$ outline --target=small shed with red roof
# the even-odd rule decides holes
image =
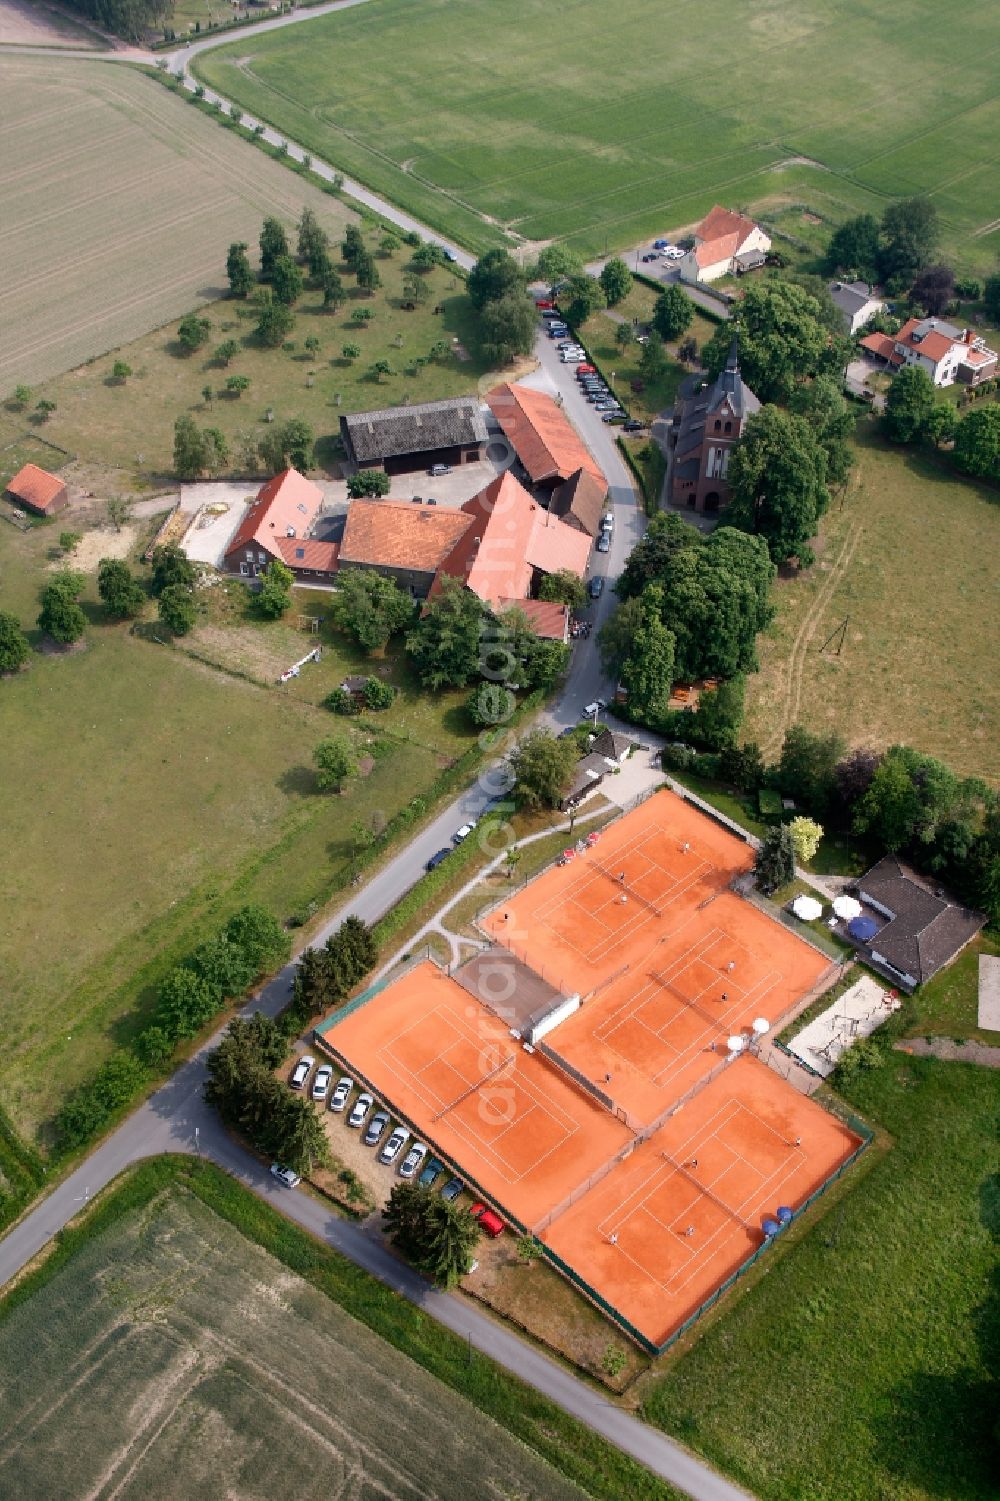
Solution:
[[[37,515],[48,517],[63,511],[68,504],[68,494],[66,485],[60,478],[31,463],[27,463],[9,482],[6,489],[6,495],[14,504]]]

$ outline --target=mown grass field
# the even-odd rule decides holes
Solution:
[[[428,301],[408,311],[401,307],[403,282],[409,279],[407,246],[389,256],[378,253],[379,230],[365,234],[376,258],[383,286],[372,296],[360,293],[352,276],[342,267],[346,301],[337,311],[324,311],[321,293],[307,289],[295,307],[296,324],[284,348],[265,349],[253,338],[257,315],[249,301],[222,299],[204,310],[212,328],[208,341],[197,353],[186,355],[176,338],[176,321],[47,382],[33,393],[56,402],[56,410],[40,431],[78,456],[83,465],[119,487],[172,483],[174,421],[189,412],[198,424],[220,427],[230,444],[234,472],[245,475],[244,443],[264,435],[268,410],[278,422],[294,416],[308,420],[318,440],[315,459],[320,468],[331,459],[331,438],[338,434],[341,413],[473,392],[486,369],[478,357],[463,280],[444,267],[425,275]],[[214,224],[214,271],[223,272],[228,244],[237,232],[235,222],[220,216]],[[234,374],[249,377],[251,387],[239,398],[225,394],[226,379]],[[215,358],[214,350],[231,339],[241,347],[227,367]],[[25,418],[6,411],[0,418],[0,432],[24,430]],[[125,385],[112,381],[111,368],[121,358],[134,372]],[[449,352],[417,368],[412,361],[428,358],[432,347],[443,340]],[[373,379],[370,366],[385,357],[394,374]],[[352,323],[352,312],[360,307],[372,313],[369,323]],[[341,354],[345,343],[359,346],[361,354],[351,362]],[[248,232],[255,265],[259,222]],[[314,336],[320,343],[316,353],[305,350],[304,341]],[[207,385],[213,394],[209,402],[202,393]],[[170,106],[177,101],[161,90]]]
[[[3,58],[4,104],[0,132],[0,248],[6,272],[0,298],[0,396],[19,383],[33,384],[133,339],[223,290],[226,247],[233,238],[255,241],[263,216],[272,213],[292,223],[308,203],[333,234],[347,221],[348,211],[338,202],[211,121],[140,72],[120,65],[9,55]]]
[[[123,1498],[237,1494],[249,1501],[281,1495],[305,1496],[492,1497],[523,1495],[570,1501],[585,1494],[514,1437],[226,1223],[190,1193],[169,1189],[84,1245],[38,1296],[16,1308],[0,1325],[0,1368],[7,1397],[0,1426],[0,1492],[27,1501],[44,1501],[56,1494],[71,1501],[110,1491]]]
[[[945,222],[949,250],[967,265],[989,266],[999,245],[1000,169],[992,145],[1000,115],[995,85],[1000,19],[988,2],[971,5],[957,18],[935,0],[899,0],[891,6],[809,0],[792,8],[768,0],[742,5],[631,0],[611,13],[599,0],[580,0],[568,11],[537,0],[513,0],[499,11],[485,0],[466,0],[459,10],[444,0],[383,0],[258,38],[238,40],[197,60],[198,75],[330,161],[477,250],[505,231],[531,243],[561,237],[591,255],[696,221],[716,199],[736,205],[809,197],[813,186],[842,215],[917,191],[932,193]]]
[[[397,657],[378,664],[405,687],[396,706],[378,718],[385,745],[339,798],[316,792],[311,755],[320,738],[339,731],[353,736],[362,756],[370,749],[369,733],[319,707],[323,695],[361,660],[340,640],[323,634],[324,661],[289,692],[276,686],[267,664],[296,660],[314,639],[288,626],[248,620],[242,611],[220,626],[209,613],[192,636],[170,648],[103,621],[92,575],[83,604],[91,618],[84,649],[56,655],[34,652],[27,670],[3,683],[3,744],[10,785],[0,812],[0,845],[12,853],[0,882],[5,918],[0,928],[0,1020],[6,1041],[0,1061],[0,1105],[26,1139],[45,1141],[44,1125],[64,1092],[145,1023],[162,973],[243,901],[262,901],[283,919],[322,901],[348,877],[360,850],[354,824],[377,829],[414,797],[425,792],[474,738],[453,694],[429,700],[417,694]],[[59,528],[48,524],[21,534],[5,523],[0,530],[0,606],[16,611],[36,644],[37,593]],[[296,609],[324,612],[327,600],[296,593]]]
[[[776,756],[786,726],[799,721],[815,731],[836,729],[852,744],[888,745],[902,741],[942,759],[960,773],[1000,780],[1000,682],[994,666],[1000,657],[1000,629],[995,562],[1000,541],[1000,503],[994,491],[964,479],[924,455],[886,445],[867,420],[858,429],[857,465],[843,507],[837,498],[823,523],[817,565],[799,577],[779,580],[775,588],[776,620],[758,641],[761,672],[749,678],[745,735]],[[846,619],[848,623],[842,653],[824,643]]]
[[[647,1416],[715,1461],[763,1501],[986,1501],[996,1496],[996,1364],[1000,1343],[1000,1311],[995,1280],[1000,1214],[995,1158],[997,1083],[994,1071],[895,1054],[851,1088],[851,1103],[892,1136],[892,1148],[854,1187],[677,1361],[646,1398]]]

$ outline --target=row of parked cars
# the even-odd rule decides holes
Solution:
[[[411,1139],[409,1129],[397,1123],[393,1126],[388,1112],[382,1108],[375,1109],[374,1095],[361,1089],[346,1116],[348,1128],[363,1130],[362,1141],[369,1148],[379,1147],[378,1161],[388,1166],[398,1163],[398,1175],[405,1181],[417,1180],[423,1187],[432,1188],[447,1171],[445,1164],[430,1153],[426,1144]],[[291,1089],[303,1091],[312,1074],[311,1098],[318,1103],[327,1101],[329,1111],[343,1115],[356,1082],[345,1074],[333,1085],[334,1066],[324,1062],[316,1069],[316,1059],[306,1053],[295,1062],[289,1081]],[[499,1217],[483,1203],[473,1205],[470,1211],[487,1234],[499,1235],[505,1227]],[[466,1187],[460,1178],[449,1175],[439,1190],[446,1201],[457,1199]],[[282,1182],[293,1188],[300,1181],[297,1176],[275,1163],[271,1172]]]
[[[600,414],[606,424],[620,424],[626,432],[639,431],[645,424],[629,417],[594,365],[589,362],[586,350],[569,337],[568,327],[551,305],[541,305],[541,316],[546,325],[549,337],[556,342],[561,362],[575,365],[581,392]],[[608,550],[599,546],[598,550]]]

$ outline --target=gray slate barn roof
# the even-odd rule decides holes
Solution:
[[[985,915],[957,905],[947,893],[927,882],[893,855],[886,855],[856,883],[861,900],[870,899],[893,914],[892,919],[864,947],[882,955],[895,970],[913,977],[919,985],[925,982],[964,947],[986,923]]]
[[[341,426],[349,437],[354,456],[359,465],[400,455],[479,444],[486,441],[487,431],[476,398],[458,398],[349,415],[341,418]]]

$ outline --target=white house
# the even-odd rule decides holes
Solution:
[[[911,318],[894,337],[873,333],[860,342],[867,351],[897,370],[907,366],[923,368],[937,387],[946,387],[958,381],[973,386],[997,375],[998,354],[970,329],[962,330],[940,318],[928,317],[923,319]]]
[[[762,264],[772,241],[755,222],[740,214],[717,205],[696,228],[693,235],[694,245],[679,263],[680,279],[693,283],[710,282],[728,274],[736,274]]]
[[[851,336],[871,321],[877,312],[884,308],[883,301],[874,296],[871,287],[864,281],[856,281],[848,283],[834,281],[829,286],[831,298],[841,314],[847,333]]]

